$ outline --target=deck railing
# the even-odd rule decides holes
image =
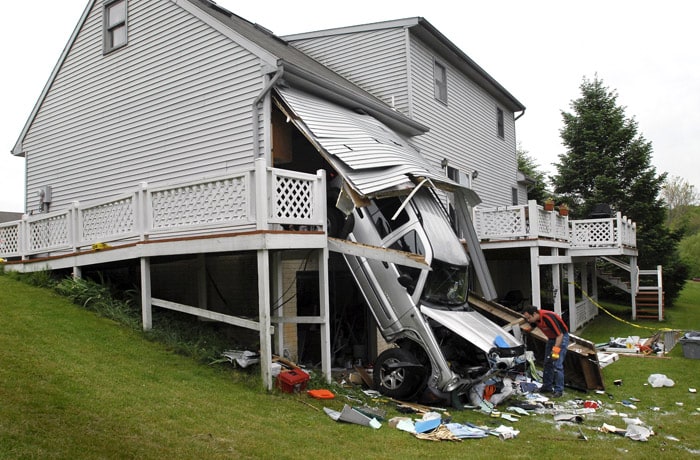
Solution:
[[[557,211],[546,211],[533,200],[526,205],[499,207],[477,207],[474,211],[474,224],[480,240],[510,240],[547,238],[567,242],[573,248],[608,247],[636,247],[636,224],[618,212],[615,217],[599,219],[570,220],[568,216],[561,216]]]
[[[261,229],[276,229],[289,225],[326,230],[325,175],[322,170],[315,175],[265,167],[259,160],[254,168],[237,171],[223,176],[176,184],[153,186],[143,182],[137,190],[110,199],[87,203],[74,202],[71,208],[60,211],[24,216],[22,220],[0,224],[0,258],[26,257],[78,251],[95,244],[154,239],[176,236],[203,235],[218,232],[231,232]]]

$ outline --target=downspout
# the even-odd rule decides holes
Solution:
[[[514,122],[518,120],[520,118],[525,114],[525,109],[523,109],[523,110],[518,116],[514,118]]]
[[[256,159],[262,157],[264,153],[260,153],[259,138],[259,134],[260,128],[258,118],[259,120],[259,105],[275,84],[282,76],[284,72],[284,67],[278,67],[277,71],[253,102],[252,107],[254,150]]]

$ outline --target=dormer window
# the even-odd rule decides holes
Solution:
[[[445,66],[438,61],[434,61],[434,94],[436,99],[441,102],[447,104],[447,71]]]
[[[104,53],[106,54],[127,44],[127,0],[113,0],[105,3],[103,12],[104,32]]]

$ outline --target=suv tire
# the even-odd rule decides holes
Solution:
[[[425,370],[416,357],[410,352],[401,348],[391,348],[381,353],[375,361],[373,377],[375,389],[384,395],[398,399],[408,398],[416,394],[418,387],[422,382],[425,374]]]

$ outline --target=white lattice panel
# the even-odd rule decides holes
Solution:
[[[552,212],[545,211],[541,209],[538,209],[538,236],[553,237],[555,236],[554,222],[552,216]]]
[[[20,250],[19,243],[19,224],[15,224],[8,226],[0,227],[0,255],[5,257],[9,256],[18,255]]]
[[[478,222],[478,234],[481,239],[488,239],[498,237],[514,237],[526,235],[526,227],[525,216],[522,208],[516,208],[512,209],[477,210],[475,214],[475,218]]]
[[[274,189],[271,213],[271,217],[276,220],[283,223],[302,223],[314,220],[314,182],[312,181],[277,175],[273,175],[274,180],[272,185]]]
[[[577,221],[572,230],[572,238],[576,246],[593,246],[612,245],[615,241],[615,235],[612,221],[595,221],[591,222],[581,221]]]
[[[38,252],[52,249],[69,247],[70,243],[69,236],[68,213],[64,213],[59,215],[36,220],[29,223],[29,248],[31,252]]]
[[[560,216],[555,216],[555,238],[565,240],[569,240],[569,231],[568,218]]]
[[[110,239],[108,238],[132,233],[136,232],[136,223],[135,219],[136,213],[136,208],[134,196],[83,209],[80,212],[82,227],[82,240],[94,242]]]
[[[170,229],[188,226],[204,226],[229,223],[235,221],[248,221],[250,218],[247,175],[224,178],[201,183],[158,190],[151,192],[152,226],[154,230]]]

